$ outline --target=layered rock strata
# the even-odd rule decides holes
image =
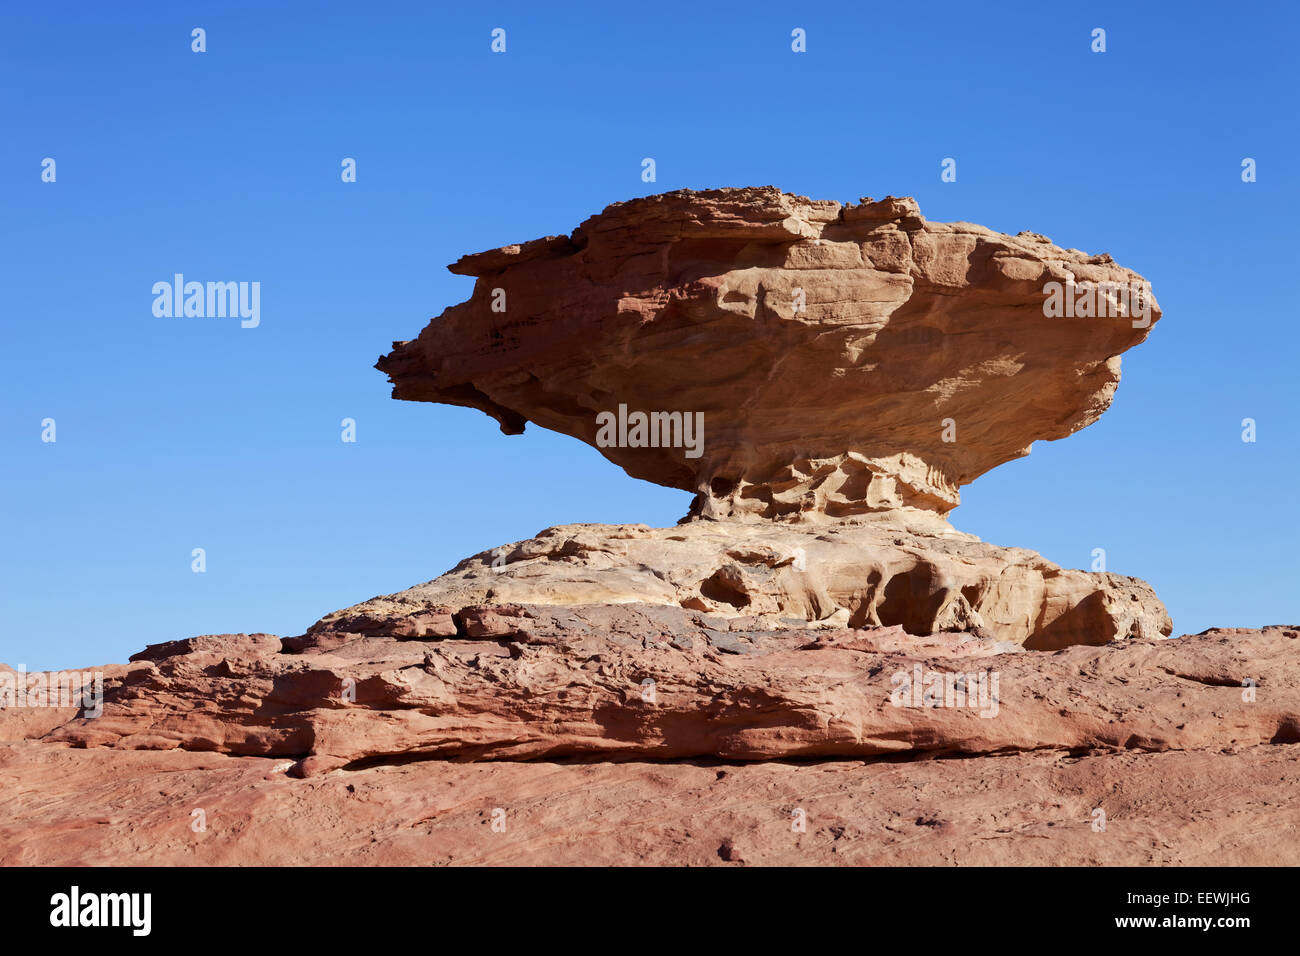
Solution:
[[[1212,631],[1175,641],[1134,640],[1104,647],[1071,647],[1049,655],[1023,652],[963,633],[917,639],[898,628],[770,630],[677,610],[636,605],[596,605],[579,608],[491,605],[465,607],[452,614],[457,633],[444,637],[399,638],[325,631],[286,640],[264,634],[197,637],[151,647],[106,674],[101,716],[48,709],[48,725],[36,726],[0,709],[4,739],[122,750],[184,750],[295,759],[300,774],[413,758],[536,760],[574,757],[753,760],[993,753],[1042,750],[1208,750],[1300,742],[1300,633],[1290,626],[1253,631]]]

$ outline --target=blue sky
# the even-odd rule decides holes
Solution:
[[[477,411],[393,401],[374,360],[472,288],[443,267],[465,253],[567,231],[611,202],[667,189],[771,184],[820,199],[915,195],[926,217],[1044,233],[1063,246],[1110,254],[1149,279],[1166,315],[1146,343],[1124,356],[1124,378],[1112,409],[1093,427],[998,469],[965,489],[952,523],[995,543],[1032,548],[1067,567],[1089,567],[1093,548],[1106,548],[1109,569],[1149,579],[1170,609],[1177,632],[1297,621],[1296,414],[1296,8],[1187,4],[593,4],[583,6],[85,2],[6,5],[0,15],[0,199],[4,348],[0,350],[0,660],[37,669],[119,662],[148,643],[228,630],[297,634],[327,611],[436,577],[463,556],[573,520],[670,524],[687,511],[689,494],[634,481],[582,443],[535,428],[509,439]],[[179,271],[191,278],[261,282],[261,323],[154,317],[151,286]],[[940,182],[942,158],[958,159],[958,182]],[[357,183],[340,182],[341,158],[357,159]],[[507,29],[507,53],[489,51],[492,28]],[[807,54],[790,52],[792,28],[807,30]],[[357,420],[357,443],[340,442],[342,418]],[[1242,158],[1257,160],[1258,182],[1241,182]],[[1241,442],[1242,418],[1257,419],[1258,441]],[[1090,52],[1093,28],[1107,30],[1107,52]],[[656,158],[658,182],[640,181],[645,156]],[[192,28],[206,29],[207,52],[191,52]],[[194,547],[206,549],[207,573],[191,573]],[[57,442],[41,442],[42,419],[56,420]],[[56,159],[56,182],[41,182],[43,158]]]

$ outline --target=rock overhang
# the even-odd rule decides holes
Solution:
[[[394,398],[478,407],[513,435],[530,422],[583,440],[635,477],[694,492],[696,517],[836,518],[906,508],[946,513],[960,502],[959,488],[995,466],[1026,454],[1033,441],[1062,438],[1094,422],[1110,404],[1120,377],[1120,353],[1144,340],[1161,313],[1142,276],[1102,256],[1061,248],[1035,232],[1008,236],[970,223],[930,223],[911,198],[864,199],[858,204],[812,200],[764,187],[674,192],[613,204],[565,236],[553,236],[463,257],[450,269],[477,279],[472,298],[441,313],[412,341],[397,344],[377,365],[392,380]],[[699,424],[691,447],[681,424]]]

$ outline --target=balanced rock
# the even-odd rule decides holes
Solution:
[[[400,343],[376,365],[391,377],[394,397],[480,408],[513,435],[530,421],[590,443],[634,477],[694,492],[693,515],[831,518],[910,507],[946,513],[959,503],[959,488],[999,464],[1027,454],[1033,441],[1060,439],[1094,422],[1109,405],[1120,377],[1120,353],[1143,340],[1161,314],[1141,277],[1102,256],[1060,248],[1039,234],[1004,235],[971,223],[928,223],[911,198],[856,203],[811,200],[766,187],[674,192],[611,205],[564,237],[549,237],[464,257],[450,270],[478,278],[470,300],[445,310],[413,341]]]
[[[301,635],[221,634],[170,641],[93,672],[29,673],[0,665],[0,865],[123,865],[148,847],[153,864],[782,864],[1293,864],[1300,830],[1300,628],[1215,629],[1169,642],[1170,618],[1146,582],[1109,573],[1064,569],[1028,550],[987,545],[947,523],[960,486],[1041,439],[1060,438],[1094,421],[1112,400],[1122,351],[1139,341],[1159,314],[1137,275],[1028,233],[1009,238],[969,224],[926,224],[910,199],[846,206],[754,189],[672,194],[612,206],[573,233],[465,258],[456,269],[480,277],[475,293],[381,362],[399,397],[479,407],[515,433],[529,420],[589,441],[633,475],[696,492],[691,518],[672,528],[570,524],[468,558],[438,579],[329,614]],[[636,440],[639,412],[677,424],[677,444]],[[484,824],[507,806],[513,839]],[[189,826],[199,802],[212,825]],[[791,812],[811,823],[792,838]]]
[[[450,627],[444,608],[491,601],[537,604],[648,603],[799,625],[898,627],[913,635],[964,630],[1036,650],[1171,634],[1172,622],[1148,584],[1133,578],[1063,569],[1031,551],[990,546],[952,529],[944,515],[959,503],[959,487],[999,464],[1027,453],[1033,440],[1061,438],[1095,421],[1109,405],[1119,379],[1120,353],[1143,339],[1160,314],[1143,279],[1110,259],[1059,248],[1038,234],[1003,235],[976,225],[928,223],[910,198],[855,204],[811,200],[769,188],[674,192],[612,205],[571,233],[461,258],[451,271],[478,277],[474,293],[379,361],[397,398],[478,407],[516,434],[530,421],[589,442],[633,476],[695,492],[690,514],[677,529],[594,526],[563,527],[468,560],[437,581],[336,613],[319,626],[389,636],[412,636]]]

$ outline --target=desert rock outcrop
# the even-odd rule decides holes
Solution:
[[[690,518],[675,529],[588,526],[558,529],[468,560],[436,581],[338,613],[353,618],[405,608],[418,634],[425,609],[472,601],[553,604],[644,602],[728,615],[849,626],[899,626],[914,635],[967,630],[1036,649],[1170,635],[1173,624],[1149,586],[1137,579],[1063,569],[1032,552],[991,546],[955,531],[943,517],[959,502],[958,487],[1042,440],[1064,437],[1096,420],[1109,405],[1119,378],[1120,353],[1144,339],[1160,313],[1140,276],[1100,256],[1059,248],[1038,234],[1002,235],[976,225],[927,223],[910,198],[846,205],[789,195],[772,188],[673,192],[612,205],[572,233],[464,257],[451,270],[477,277],[474,293],[380,361],[397,398],[479,407],[514,434],[531,421],[590,443],[632,475],[695,492]]]
[[[496,548],[465,560],[436,580],[327,615],[313,630],[360,631],[378,636],[446,636],[455,632],[448,609],[475,603],[516,603],[566,606],[611,603],[638,603],[701,611],[721,618],[749,620],[770,628],[898,626],[913,636],[965,631],[1037,651],[1137,637],[1167,638],[1173,627],[1165,608],[1146,581],[1111,573],[1064,569],[1029,550],[996,547],[957,531],[933,513],[913,512],[848,520],[829,525],[775,522],[691,521],[666,530],[637,525],[572,525],[546,529],[533,538]]]
[[[959,503],[959,488],[997,465],[1026,454],[1034,441],[1062,438],[1095,421],[1109,405],[1120,377],[1120,354],[1143,340],[1160,313],[1141,277],[1102,256],[1061,248],[1039,234],[1004,235],[971,223],[928,223],[910,198],[854,203],[811,200],[768,187],[674,192],[611,205],[566,236],[549,237],[461,258],[451,271],[477,278],[472,298],[443,312],[413,341],[399,343],[377,366],[391,377],[394,397],[480,408],[512,435],[531,422],[584,440],[635,477],[694,492],[693,515],[838,517],[910,507],[946,513]],[[634,414],[663,416],[638,432]],[[617,415],[619,442],[600,431]]]
[[[1106,647],[1073,647],[1048,655],[1008,649],[964,633],[918,639],[897,628],[767,630],[678,610],[623,604],[550,609],[542,606],[480,605],[458,609],[454,637],[405,639],[325,632],[284,640],[265,634],[199,637],[150,647],[109,677],[100,717],[71,716],[49,730],[14,721],[0,709],[0,737],[131,750],[186,750],[294,758],[306,774],[379,759],[440,758],[530,760],[568,757],[723,758],[739,760],[995,753],[1026,750],[1193,750],[1300,742],[1300,630],[1213,631],[1175,641],[1134,640]]]

